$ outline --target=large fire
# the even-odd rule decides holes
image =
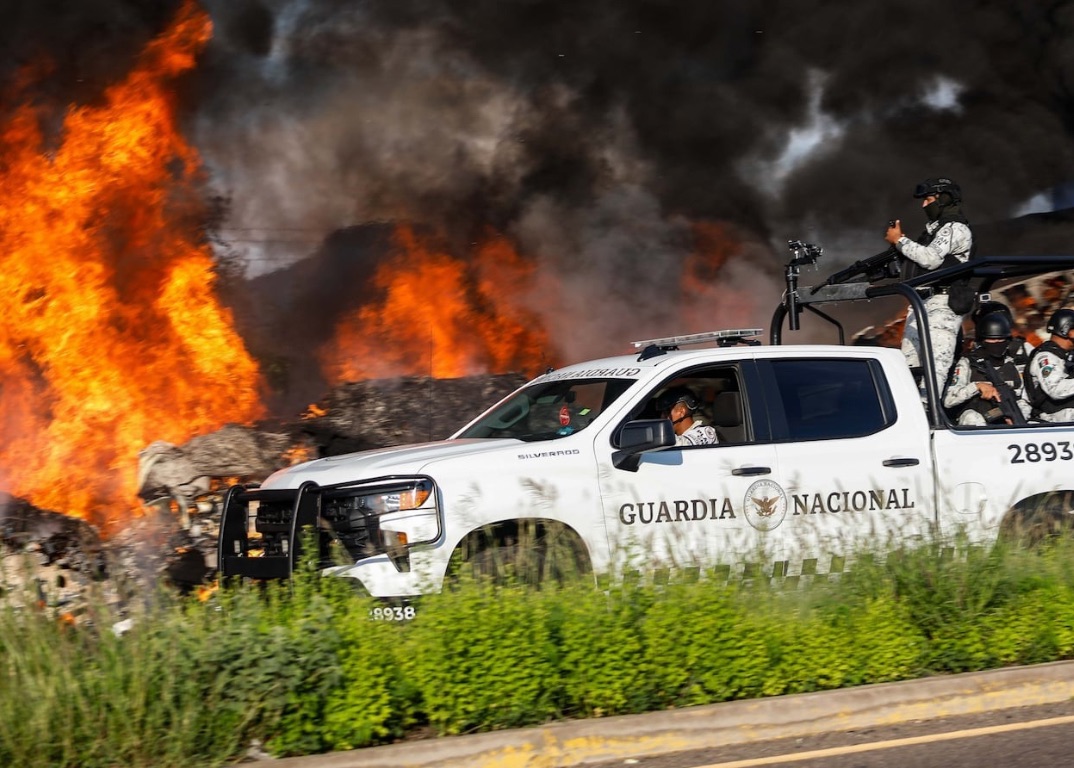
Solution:
[[[733,264],[742,264],[744,255],[742,239],[734,226],[725,222],[699,221],[692,224],[693,246],[683,265],[680,283],[679,322],[684,329],[700,331],[723,327],[736,328],[742,326],[742,318],[754,316],[758,299],[754,292],[739,289],[732,283],[727,270]]]
[[[545,333],[535,315],[524,308],[524,297],[534,270],[504,238],[492,236],[477,248],[472,258],[462,261],[405,226],[396,231],[394,252],[375,274],[374,283],[380,297],[347,317],[337,326],[335,338],[321,350],[322,366],[327,380],[334,383],[408,374],[447,378],[481,373],[534,372],[543,365],[556,364]]]
[[[5,304],[0,324],[0,487],[38,506],[89,519],[107,530],[136,511],[137,453],[158,438],[177,443],[230,422],[248,421],[261,415],[257,369],[213,292],[213,257],[201,230],[206,214],[199,191],[200,159],[177,131],[173,79],[190,68],[211,34],[210,20],[194,3],[187,3],[167,30],[145,48],[128,78],[108,89],[101,105],[69,107],[58,134],[44,133],[40,114],[30,105],[9,108],[10,120],[0,128],[0,284]]]

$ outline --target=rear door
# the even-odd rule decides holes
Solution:
[[[1001,523],[1011,508],[1033,499],[1041,501],[1051,492],[1063,492],[1052,497],[1043,510],[1025,520],[1048,526],[1049,521],[1069,524],[1071,507],[1070,496],[1074,486],[1074,424],[1058,425],[1035,424],[1021,427],[990,426],[978,427],[959,427],[935,431],[934,450],[937,469],[940,518],[946,533],[965,532],[975,541],[991,541],[999,534]]]
[[[924,410],[917,401],[896,404],[881,361],[865,352],[860,356],[781,358],[758,361],[759,370],[766,389],[780,475],[779,480],[786,511],[779,529],[785,574],[839,572],[852,557],[864,548],[887,549],[890,545],[921,540],[933,530],[934,514],[929,432]]]

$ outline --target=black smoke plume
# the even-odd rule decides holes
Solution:
[[[264,338],[298,338],[307,350],[328,330],[316,296],[340,293],[340,231],[407,221],[438,232],[461,257],[490,229],[510,239],[559,288],[527,297],[568,359],[620,351],[630,338],[724,327],[766,326],[779,292],[787,239],[808,239],[826,246],[822,274],[882,249],[883,222],[899,217],[911,233],[925,222],[909,192],[924,177],[948,174],[962,184],[967,215],[983,228],[1023,212],[1032,200],[1042,210],[1074,177],[1074,3],[1013,0],[866,2],[671,0],[398,0],[370,3],[335,0],[204,0],[216,32],[183,96],[187,133],[202,152],[214,192],[229,199],[230,215],[219,235],[245,260],[249,277],[263,276],[317,254],[298,279],[279,279],[252,302],[284,307],[288,333],[265,332]],[[3,33],[18,62],[36,55],[30,38],[59,56],[60,91],[72,95],[81,72],[97,83],[161,25],[175,3],[96,0],[77,4],[19,4],[13,18],[32,34]],[[681,276],[699,224],[725,224],[733,255],[713,275],[717,299],[686,314]],[[353,257],[364,269],[377,259],[365,240]],[[349,295],[356,303],[368,298],[359,274]],[[301,366],[300,350],[280,350]]]

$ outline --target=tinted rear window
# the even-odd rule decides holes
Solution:
[[[883,377],[879,376],[870,360],[845,360],[804,359],[771,361],[775,382],[786,423],[787,433],[783,438],[796,441],[858,437],[875,433],[889,425],[894,415],[890,406],[884,406],[891,401]]]

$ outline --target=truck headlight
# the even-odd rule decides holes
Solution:
[[[361,497],[360,506],[374,514],[381,514],[418,509],[425,505],[432,492],[432,484],[427,481],[419,481],[412,487],[405,490],[365,495]]]
[[[435,484],[430,477],[383,478],[378,482],[343,484],[326,488],[320,515],[331,525],[337,539],[355,560],[382,553],[386,554],[400,571],[409,570],[410,550],[417,545],[432,544],[442,535],[440,512],[436,500]]]

